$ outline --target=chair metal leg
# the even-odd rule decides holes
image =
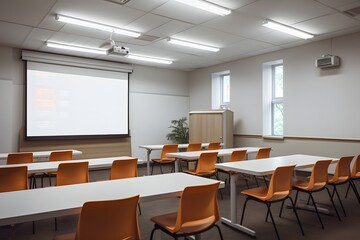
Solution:
[[[347,198],[350,188],[350,181],[346,192],[345,198]]]
[[[223,240],[223,237],[220,227],[216,225],[214,225],[217,229],[219,233],[220,239]]]
[[[341,219],[336,207],[335,202],[334,204],[333,197],[331,195],[330,191],[326,186],[325,188],[327,191],[333,206],[335,210],[337,216],[339,220],[340,222],[341,220]]]
[[[138,202],[138,207],[139,215],[141,215],[142,214],[140,204]]]
[[[280,213],[279,214],[279,218],[283,217],[282,216],[282,213],[284,205],[285,200],[283,200],[281,206]]]
[[[248,197],[247,197],[244,204],[241,218],[240,225],[242,225],[244,216],[247,203],[249,199]]]
[[[295,205],[295,207],[297,202],[299,191],[297,190],[294,202]]]
[[[277,236],[277,239],[280,240],[280,238],[275,222],[272,214],[270,208],[271,204],[266,204],[268,208],[268,212],[269,214],[274,228]]]
[[[334,188],[332,196],[334,196],[334,194],[335,192],[337,196],[343,211],[345,217],[346,216],[347,216],[343,205],[338,192],[336,186],[337,185],[333,185]]]
[[[266,218],[265,217],[265,222],[268,222],[269,212],[270,214],[269,210],[270,206],[267,211]],[[271,207],[271,204],[270,205]]]
[[[32,233],[35,234],[35,221],[33,221],[32,224]]]
[[[162,164],[160,164],[161,175],[162,174],[163,174]]]
[[[268,187],[268,184],[266,179],[264,175],[263,178],[263,179],[265,183],[266,187]]]
[[[256,176],[254,176],[256,183],[257,187],[259,187],[259,186]]]
[[[356,197],[357,197],[358,202],[360,203],[360,197],[359,193],[356,188],[355,182],[351,179],[350,178],[349,184],[349,188],[351,186],[354,192]]]
[[[313,197],[311,193],[309,191],[309,195],[313,203],[313,205],[315,209],[317,216],[321,224],[322,229],[324,229],[324,226],[319,213],[318,210],[317,206]]]
[[[293,209],[297,219],[302,235],[304,236],[304,232],[299,218],[296,210],[296,205],[295,207],[294,202],[293,200],[289,195],[288,199],[289,198],[292,204]]]
[[[152,164],[151,173],[151,175],[153,175],[153,171],[155,163],[154,161]]]
[[[154,233],[157,229],[155,226],[154,227],[151,233],[150,240],[154,239],[153,238],[153,235]]]

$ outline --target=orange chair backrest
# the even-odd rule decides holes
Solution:
[[[271,148],[260,148],[257,153],[256,155],[256,159],[258,159],[269,158],[270,156]]]
[[[291,193],[292,189],[292,177],[295,166],[296,165],[291,165],[293,166],[285,166],[276,168],[271,178],[266,198],[266,200],[274,200],[281,199],[285,197]]]
[[[194,186],[186,187],[183,191],[179,206],[174,232],[178,232],[179,231],[188,233],[191,232],[195,232],[206,228],[217,222],[219,219],[219,212],[217,198],[217,193],[219,185],[219,182],[207,185]]]
[[[29,152],[20,152],[18,153],[12,153],[8,154],[7,160],[7,164],[17,164],[28,163],[32,163],[33,161],[33,153]]]
[[[214,172],[216,171],[215,166],[215,165],[217,162],[217,157],[218,153],[216,152],[203,152],[205,153],[201,153],[197,163],[196,172],[195,172],[196,174],[201,173],[209,173]]]
[[[50,153],[49,161],[57,161],[72,160],[73,158],[73,154],[71,150],[66,150],[68,151],[55,151]]]
[[[212,142],[210,143],[209,144],[207,150],[216,150],[220,149],[221,143],[219,142]]]
[[[189,143],[187,148],[187,152],[196,151],[201,151],[202,145],[201,147],[201,143]]]
[[[167,144],[163,146],[161,154],[161,158],[160,156],[161,159],[168,158],[166,155],[168,153],[173,153],[178,151],[178,144]]]
[[[76,235],[76,240],[108,240],[123,239],[140,240],[140,234],[138,222],[137,206],[139,199],[139,195],[132,197],[123,199],[88,202],[85,203],[82,208],[78,224]]]
[[[138,159],[136,158],[132,159],[120,160],[117,160],[113,161],[112,166],[110,171],[110,175],[109,179],[112,180],[116,179],[131,178],[136,177],[138,176],[138,172],[137,165]]]
[[[355,161],[351,172],[351,177],[355,177],[357,173],[360,173],[360,155],[357,155],[355,159],[353,160]]]
[[[340,158],[336,166],[335,172],[333,177],[334,181],[343,180],[347,180],[350,176],[350,166],[351,162],[354,157],[355,156],[345,156]]]
[[[68,163],[63,163],[59,164],[57,172],[56,181],[56,186],[68,185],[73,184],[85,183],[89,182],[88,169],[88,162],[72,162]]]
[[[232,153],[229,161],[232,162],[240,161],[245,160],[246,160],[246,158],[247,150],[240,150],[236,151],[233,151]]]
[[[328,182],[328,168],[332,161],[333,160],[318,160],[313,167],[312,173],[310,177],[309,185],[309,189],[317,188],[321,188],[327,184]]]
[[[6,192],[13,191],[24,190],[28,189],[28,179],[27,166],[22,166],[18,167],[12,167],[0,168],[0,192]]]

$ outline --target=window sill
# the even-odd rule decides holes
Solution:
[[[284,140],[284,136],[278,136],[268,135],[264,135],[266,136],[262,136],[264,140],[265,139],[280,140]]]

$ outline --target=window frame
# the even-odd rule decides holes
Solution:
[[[224,77],[227,76],[229,77],[229,86],[230,84],[230,73],[225,73],[227,74],[222,74],[219,76],[220,80],[220,107],[223,108],[229,108],[230,104],[230,98],[229,101],[227,102],[224,101]],[[230,88],[228,93],[229,95],[229,99],[230,97]]]
[[[283,63],[278,63],[280,64],[272,64],[271,67],[271,112],[271,135],[274,136],[282,136],[284,135],[275,134],[275,105],[278,104],[282,104],[284,103],[283,96],[281,97],[275,97],[276,92],[275,76],[276,68],[280,66],[283,66]],[[282,79],[282,82],[284,82],[284,79]]]

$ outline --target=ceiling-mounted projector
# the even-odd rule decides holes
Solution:
[[[108,54],[113,54],[125,56],[129,54],[129,48],[127,47],[120,46],[114,45],[112,46],[107,50],[107,54],[110,55]]]

